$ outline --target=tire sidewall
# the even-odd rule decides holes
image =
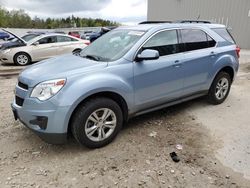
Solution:
[[[14,63],[19,66],[25,66],[31,63],[31,58],[27,53],[21,52],[16,54],[15,53],[14,59]],[[20,55],[24,55],[28,58],[28,62],[25,64],[19,64],[17,60],[17,57]]]
[[[75,49],[72,53],[73,55],[80,56],[81,50],[82,49]]]
[[[112,100],[107,98],[98,98],[90,101],[81,107],[79,109],[77,113],[76,111],[76,117],[72,124],[74,131],[72,131],[74,136],[79,143],[84,145],[90,148],[97,148],[102,147],[110,143],[116,136],[119,132],[122,126],[123,121],[123,117],[122,112],[118,104]],[[112,110],[115,114],[117,119],[117,124],[114,131],[113,132],[108,138],[102,141],[97,142],[90,140],[87,136],[85,132],[85,125],[88,118],[93,112],[101,108],[108,108]]]

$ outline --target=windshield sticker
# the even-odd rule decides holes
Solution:
[[[140,31],[131,31],[127,34],[130,35],[134,35],[141,36],[146,32]]]

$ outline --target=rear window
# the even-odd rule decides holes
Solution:
[[[234,45],[235,43],[235,41],[232,36],[227,29],[223,28],[215,28],[217,29],[212,29],[223,38],[229,42],[233,43]]]

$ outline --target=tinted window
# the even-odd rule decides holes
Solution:
[[[216,44],[216,42],[208,35],[207,34],[208,47],[214,47]]]
[[[26,41],[28,42],[29,41],[38,36],[40,35],[34,34],[28,34],[21,37],[21,38]]]
[[[189,51],[201,49],[207,48],[215,46],[216,42],[209,36],[204,32],[200,30],[191,29],[189,30],[185,29],[187,30],[181,30],[182,42],[183,44],[184,42],[185,51]]]
[[[39,44],[43,44],[54,43],[56,42],[56,37],[54,36],[50,36],[52,37],[46,37],[39,40],[38,39]]]
[[[178,53],[179,51],[178,46],[178,42],[177,31],[175,30],[167,30],[169,31],[164,31],[160,32],[155,35],[150,39],[146,43],[143,47],[143,49],[151,49],[156,50],[159,52],[160,56],[170,55],[171,54]]]
[[[57,36],[57,42],[69,42],[76,41],[78,40],[65,36]]]
[[[215,29],[212,29],[223,38],[228,41],[234,44],[235,44],[235,42],[232,36],[228,31],[227,29],[223,28],[219,28]]]

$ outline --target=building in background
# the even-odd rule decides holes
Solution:
[[[194,20],[198,19],[203,20],[208,20],[226,25],[231,29],[235,39],[236,39],[238,45],[242,48],[250,49],[250,0],[148,0],[148,13],[147,17],[148,21],[164,21],[181,20],[185,20],[189,19]]]

